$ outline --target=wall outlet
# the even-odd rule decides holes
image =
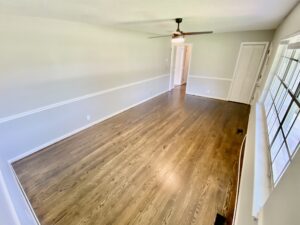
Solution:
[[[86,120],[89,121],[91,120],[91,117],[88,113],[86,116]]]

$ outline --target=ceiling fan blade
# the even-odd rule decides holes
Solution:
[[[120,23],[118,24],[125,25],[130,25],[145,24],[151,24],[155,23],[168,22],[172,22],[175,20],[173,19],[155,19],[153,20],[147,20],[133,21],[129,21]]]
[[[158,35],[160,36],[155,36],[149,37],[149,39],[158,38],[168,37],[172,37],[172,35]]]
[[[210,34],[214,32],[212,31],[204,31],[200,32],[182,32],[183,35],[197,35],[206,34]]]

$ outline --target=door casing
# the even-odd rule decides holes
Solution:
[[[171,55],[170,72],[169,89],[170,90],[172,90],[174,87],[175,86],[174,83],[176,58],[176,50],[178,46],[184,46],[185,48],[189,48],[190,53],[189,55],[189,59],[188,63],[187,68],[184,68],[184,61],[183,64],[182,69],[188,71],[182,71],[182,73],[186,72],[187,75],[186,76],[183,81],[184,82],[186,82],[187,78],[189,74],[191,61],[192,53],[191,55],[192,49],[192,44],[188,43],[184,43],[182,44],[173,44],[172,47]],[[185,57],[186,50],[183,51],[184,56],[182,57]],[[184,60],[185,62],[185,59]]]

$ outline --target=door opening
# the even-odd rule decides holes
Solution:
[[[171,62],[170,75],[170,79],[169,90],[170,90],[177,86],[181,86],[186,84],[188,75],[189,73],[190,65],[191,53],[192,45],[190,44],[180,44],[178,45],[173,45],[172,48]]]

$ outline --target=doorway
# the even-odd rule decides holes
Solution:
[[[268,42],[245,42],[241,44],[241,45],[238,57],[236,64],[233,78],[230,90],[228,99],[231,101],[247,104],[249,104],[258,78],[267,52],[268,46]]]
[[[189,74],[190,64],[192,45],[190,44],[178,44],[172,46],[171,64],[170,73],[170,79],[169,90],[173,89],[174,87],[186,85],[188,75]]]

